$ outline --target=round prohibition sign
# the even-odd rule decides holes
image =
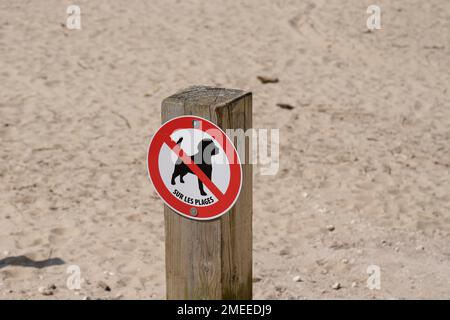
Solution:
[[[181,116],[168,121],[161,126],[151,139],[148,152],[148,171],[150,179],[156,191],[163,201],[173,210],[185,217],[196,220],[208,220],[218,218],[229,210],[236,202],[242,186],[242,171],[241,162],[235,147],[226,134],[215,124],[205,119],[195,116]]]

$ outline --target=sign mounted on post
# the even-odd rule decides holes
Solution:
[[[205,119],[194,116],[181,116],[168,121],[160,127],[151,140],[148,152],[148,170],[150,178],[157,192],[164,202],[173,210],[186,217],[197,220],[208,220],[218,218],[229,210],[237,200],[242,186],[242,168],[238,153],[227,135],[215,124]]]

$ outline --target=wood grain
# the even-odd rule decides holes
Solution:
[[[236,203],[231,210],[219,218],[211,221],[195,221],[182,217],[165,205],[164,208],[165,222],[166,276],[166,295],[168,299],[252,299],[252,166],[249,162],[250,153],[249,144],[245,144],[245,164],[243,164],[243,183],[240,195]],[[215,123],[224,130],[229,129],[241,129],[246,130],[252,128],[252,97],[251,93],[238,90],[199,86],[194,86],[179,92],[165,99],[162,103],[162,123],[182,115],[194,115],[202,117]]]

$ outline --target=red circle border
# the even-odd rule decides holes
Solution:
[[[148,173],[155,190],[162,199],[170,208],[183,216],[196,220],[209,220],[217,218],[229,211],[238,199],[242,185],[242,171],[241,162],[236,149],[225,132],[216,125],[208,120],[195,116],[182,116],[172,119],[163,124],[155,133],[150,142],[147,159],[147,163]],[[210,134],[221,146],[228,158],[230,169],[230,181],[228,187],[221,200],[209,206],[196,206],[187,204],[175,197],[165,185],[159,173],[159,165],[158,161],[161,148],[174,131],[182,129],[192,129],[193,120],[201,121],[201,127],[202,131],[213,130],[221,135],[220,137],[216,134]],[[197,212],[197,216],[192,216],[190,213],[191,208],[196,208]],[[232,152],[227,152],[228,148],[232,148]]]

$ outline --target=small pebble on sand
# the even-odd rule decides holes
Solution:
[[[278,286],[275,286],[275,290],[280,293],[282,293],[286,291],[286,288],[280,285],[276,285]]]
[[[333,284],[332,289],[337,290],[341,289],[342,287],[340,283],[338,282],[337,282]]]
[[[289,110],[293,110],[294,108],[294,106],[289,104],[283,103],[278,103],[276,104],[279,108]]]
[[[46,287],[39,287],[38,290],[41,294],[45,296],[49,296],[54,294],[54,290],[56,290],[56,286],[53,284]]]
[[[110,290],[111,292],[111,289],[105,282],[101,281],[98,283],[98,287],[104,290],[109,292]]]
[[[333,225],[328,225],[327,228],[327,230],[331,232],[335,230],[335,226]]]
[[[274,83],[278,83],[279,81],[279,79],[274,77],[260,76],[258,76],[257,79],[263,84]]]
[[[293,277],[293,281],[296,282],[303,282],[303,281],[300,276],[296,275],[298,276]]]

